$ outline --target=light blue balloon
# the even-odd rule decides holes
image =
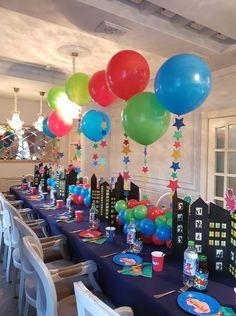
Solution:
[[[85,206],[90,206],[91,204],[91,196],[88,194],[89,195],[85,196],[84,201]]]
[[[185,114],[192,111],[201,105],[209,95],[212,84],[212,78],[210,69],[207,63],[197,56],[190,54],[180,54],[172,57],[164,63],[156,74],[154,86],[156,96],[158,100],[162,105],[165,108],[171,112],[180,115]]]
[[[76,186],[74,185],[70,185],[69,188],[69,193],[72,193],[72,195],[75,191]]]
[[[105,138],[109,134],[111,126],[110,120],[107,114],[101,111],[94,110],[90,110],[83,115],[81,125],[81,129],[83,134],[89,139],[95,142],[97,142]]]
[[[81,195],[84,197],[85,197],[89,194],[89,190],[85,188],[82,188],[80,194]]]
[[[48,125],[48,118],[46,118],[48,117],[44,118],[42,126],[44,134],[45,134],[50,137],[54,139],[55,137],[56,139],[56,135],[55,135],[49,130]]]
[[[76,186],[74,190],[74,194],[79,195],[80,195],[81,191],[81,187],[77,186]]]

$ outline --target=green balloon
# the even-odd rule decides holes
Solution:
[[[165,214],[165,215],[168,219],[172,219],[172,214],[173,216],[172,211],[169,211],[167,210]]]
[[[147,217],[147,212],[148,210],[146,206],[144,205],[139,205],[135,207],[134,210],[134,216],[136,219],[141,220]]]
[[[121,200],[117,201],[115,205],[115,209],[118,213],[123,210],[126,210],[127,208],[127,202],[124,200]]]
[[[58,101],[62,98],[64,98],[66,94],[65,92],[65,88],[61,86],[56,86],[52,88],[51,88],[48,93],[47,95],[47,99],[49,107],[55,111],[59,109],[59,105]]]
[[[136,95],[128,101],[126,106],[123,111],[122,116],[122,123],[125,131],[128,136],[135,141],[140,144],[144,145],[148,145],[153,143],[163,136],[168,128],[170,121],[170,112],[166,111],[164,107],[160,104],[156,98],[154,93],[149,92],[145,92]]]
[[[155,222],[154,220],[155,225],[157,228],[162,225],[165,225],[167,221],[167,218],[163,215],[156,217]]]
[[[171,227],[172,227],[172,219],[168,219],[166,224]]]
[[[87,74],[81,73],[76,73],[71,76],[70,76],[65,85],[65,90],[67,95],[70,100],[79,105],[82,106],[90,102],[91,100],[90,93],[89,95],[88,85],[90,78]]]
[[[133,219],[134,217],[134,210],[132,209],[126,209],[124,213],[124,219],[128,222],[130,222],[131,218]]]

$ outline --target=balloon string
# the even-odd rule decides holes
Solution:
[[[142,170],[143,174],[143,178],[145,186],[146,186],[146,184],[148,181],[148,174],[149,170],[148,167],[147,152],[147,146],[145,146],[144,149],[144,158]]]

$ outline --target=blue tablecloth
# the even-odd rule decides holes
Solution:
[[[158,300],[153,298],[153,294],[159,293],[182,287],[182,262],[172,262],[168,256],[168,250],[165,257],[164,271],[160,273],[153,273],[152,278],[138,277],[122,275],[116,272],[121,268],[113,262],[112,257],[102,258],[99,256],[115,252],[124,250],[126,246],[123,232],[116,232],[115,241],[111,242],[106,241],[103,245],[92,243],[84,243],[78,233],[70,233],[75,230],[84,229],[88,229],[88,210],[84,210],[83,222],[61,223],[57,223],[54,215],[65,212],[65,208],[58,210],[46,210],[39,207],[45,201],[39,201],[29,200],[29,195],[23,193],[19,190],[12,188],[11,192],[24,201],[26,207],[31,207],[37,211],[39,217],[46,219],[49,225],[52,234],[57,234],[64,233],[68,238],[68,242],[75,262],[83,260],[93,259],[97,263],[98,269],[98,280],[105,294],[117,307],[127,305],[132,307],[136,316],[154,316],[161,315],[174,316],[189,315],[182,310],[176,303],[178,293],[174,293]],[[233,289],[236,285],[236,281],[229,276],[219,277],[214,276],[214,279],[209,280],[208,290],[207,294],[215,298],[222,305],[234,308],[234,296]],[[154,248],[157,251],[158,247],[151,245],[145,245],[142,256],[144,261],[151,262],[151,252]],[[105,223],[101,223],[101,231],[105,231]],[[159,248],[163,251],[167,250],[164,248]]]

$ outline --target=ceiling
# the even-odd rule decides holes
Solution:
[[[144,55],[150,65],[152,82],[158,69],[165,59],[179,53],[195,53],[207,61],[213,71],[236,65],[236,0],[230,0],[133,0],[23,0],[0,0],[0,15],[1,25],[0,48],[0,93],[5,95],[12,94],[12,87],[17,86],[21,88],[21,93],[25,98],[38,99],[38,91],[43,90],[48,91],[52,85],[63,84],[68,76],[72,71],[72,58],[70,54],[74,50],[79,51],[79,56],[76,60],[76,70],[90,74],[105,68],[110,58],[118,51],[124,49],[135,49]],[[72,50],[71,46],[75,46]]]

